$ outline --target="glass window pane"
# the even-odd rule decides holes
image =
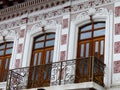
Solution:
[[[47,34],[46,38],[48,39],[55,38],[55,34]]]
[[[49,55],[50,51],[47,51],[46,54],[46,64],[48,64],[49,59]]]
[[[38,80],[39,75],[40,67],[36,67],[35,69],[36,73],[35,71],[35,78],[37,82]]]
[[[86,46],[86,57],[90,56],[89,55],[89,43],[87,43]]]
[[[95,30],[97,28],[105,27],[105,23],[103,23],[97,22],[99,23],[95,23],[94,26]]]
[[[4,55],[4,50],[0,50],[0,55]]]
[[[37,59],[37,53],[35,53],[34,58],[34,67],[36,65]]]
[[[45,67],[44,70],[44,81],[47,77],[47,71]]]
[[[32,75],[32,80],[34,80],[34,74],[35,72],[33,70]]]
[[[12,47],[13,47],[13,43],[7,43],[7,48]]]
[[[42,48],[44,46],[44,42],[38,42],[40,43],[35,43],[35,49],[40,48]]]
[[[105,35],[105,29],[100,30],[94,31],[94,37],[101,36]]]
[[[12,47],[11,49],[7,49],[5,53],[7,54],[11,54],[12,52]]]
[[[42,55],[41,51],[38,55],[38,65],[40,65],[41,59],[41,53]]]
[[[6,48],[5,47],[5,45],[4,44],[0,44],[0,49]]]
[[[37,37],[35,41],[40,41],[44,40],[45,36],[43,35],[44,36]]]
[[[54,62],[53,61],[53,57],[54,51],[52,49],[50,57],[50,63]]]
[[[46,41],[46,47],[49,46],[54,46],[54,40],[49,40],[51,41]]]
[[[1,59],[0,62],[0,66],[1,68],[2,61]]]
[[[80,56],[83,57],[84,55],[84,44],[82,44],[81,47],[81,52]]]
[[[83,33],[80,35],[80,39],[86,39],[91,38],[92,34],[91,32],[85,32],[87,33]]]
[[[9,60],[10,59],[6,58],[5,67],[5,69],[7,69],[9,65],[8,64]]]
[[[84,71],[84,75],[88,75],[88,68],[89,64],[88,66],[88,60],[85,60],[84,63],[84,69],[83,67]]]
[[[98,45],[99,43],[97,42],[99,41],[95,42],[95,52],[98,52]]]
[[[81,32],[91,30],[92,29],[92,25],[87,25],[89,26],[86,26],[82,28],[81,27]]]
[[[97,40],[95,43],[95,56],[98,57],[98,55],[99,43]]]
[[[104,43],[103,39],[100,43],[100,55],[103,55],[104,53]]]

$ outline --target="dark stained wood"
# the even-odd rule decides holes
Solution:
[[[103,32],[101,32],[102,29],[105,33],[105,28],[104,24],[106,23],[103,22],[95,22],[95,23],[91,23],[79,28],[78,42],[77,57],[77,58],[81,58],[79,59],[81,60],[77,61],[76,69],[77,67],[76,72],[76,76],[82,77],[81,78],[83,79],[79,80],[78,77],[76,77],[76,82],[84,82],[89,81],[89,77],[91,73],[90,69],[92,65],[93,64],[91,60],[87,60],[87,58],[90,59],[87,57],[94,56],[101,62],[104,62],[104,53],[105,39],[105,35],[103,34],[99,34]],[[103,74],[104,76],[103,72],[99,73],[100,72],[100,65],[98,65],[98,67],[99,68],[95,69],[95,73],[97,69],[98,70],[99,72],[98,72],[95,74],[93,75],[97,76],[93,79],[102,79],[101,80],[101,84],[103,80]],[[96,23],[98,24],[103,23],[103,26],[98,25],[98,27],[95,27],[95,25]],[[86,36],[86,33],[91,33],[91,34],[90,38],[88,34]],[[94,33],[97,32],[96,35],[97,33],[96,37]],[[79,38],[82,36],[84,38]],[[100,77],[98,78],[98,75],[100,75]],[[91,28],[88,27],[91,25]],[[85,34],[84,35],[84,36],[81,35]]]
[[[0,45],[0,52],[4,51],[2,54],[0,53],[0,82],[3,82],[7,80],[7,77],[9,69],[9,65],[12,52],[9,52],[8,54],[8,50],[12,50],[13,46],[13,42],[6,42],[1,44]],[[7,54],[6,52],[7,50]],[[3,46],[5,47],[2,47]]]
[[[52,68],[51,64],[52,65],[53,54],[54,48],[54,44],[50,45],[47,42],[53,41],[55,39],[54,35],[56,34],[54,33],[46,33],[42,35],[40,35],[34,38],[33,47],[32,53],[31,62],[30,66],[35,66],[35,68],[31,68],[29,73],[29,77],[28,88],[35,87],[33,88],[38,87],[49,86],[50,84],[51,66]],[[42,48],[40,45],[36,46],[36,45],[40,43],[44,43],[43,44]],[[51,36],[49,35],[53,35],[53,37]],[[42,38],[43,37],[45,38]],[[49,46],[46,46],[47,45]],[[33,82],[35,83],[32,83]]]

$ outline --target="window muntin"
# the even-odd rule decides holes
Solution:
[[[0,45],[0,49],[4,49],[5,45],[3,43],[1,44]]]
[[[41,37],[37,37],[35,41],[42,41],[46,38],[45,37],[44,35],[39,36]]]
[[[48,82],[50,83],[51,71],[51,64],[53,61],[54,47],[55,37],[55,33],[45,33],[43,34],[38,36],[34,38],[32,53],[30,66],[31,64],[32,68],[33,66],[37,68],[34,69],[36,69],[34,73],[30,72],[29,80],[31,81],[36,80],[38,82],[42,82],[44,79],[44,84],[45,82],[49,83]]]
[[[37,42],[39,43],[35,43],[35,47],[34,48],[36,49],[45,47],[44,46],[44,42]]]
[[[94,24],[94,29],[99,28],[105,27],[105,23],[103,22],[97,22],[95,23]]]
[[[0,44],[0,56],[7,55],[8,54],[12,54],[13,43],[11,42],[6,42],[8,43],[3,44],[5,43]]]
[[[88,43],[86,43],[86,57],[90,56],[89,55],[89,52],[90,44]]]
[[[94,31],[94,33],[93,37],[104,36],[105,34],[105,29],[102,29]]]
[[[100,54],[101,55],[105,54],[104,53],[104,41],[103,39],[100,43],[100,49],[101,47]]]
[[[0,46],[0,82],[3,82],[7,80],[7,75],[8,73],[10,60],[12,52],[13,44],[13,42],[3,42],[5,43],[1,43]]]
[[[52,39],[55,38],[55,34],[47,34],[46,38],[48,39]]]
[[[34,42],[34,49],[46,48],[47,47],[54,46],[54,44],[55,34],[53,33],[46,33],[46,34],[35,37]]]
[[[80,37],[81,41],[83,39],[87,39],[92,37],[92,32],[84,32],[86,33],[81,33]]]
[[[76,58],[85,57],[96,55],[99,57],[104,54],[104,44],[105,30],[105,22],[92,22],[94,23],[90,23],[85,25],[81,27],[79,27],[79,31],[78,46],[79,50],[78,51],[78,57]]]
[[[92,29],[92,25],[90,24],[87,25],[81,28],[81,32],[88,31],[90,31]]]
[[[77,56],[77,58],[81,58],[78,60],[77,59],[76,68],[76,76],[80,76],[80,77],[84,79],[78,79],[77,77],[75,78],[75,82],[79,82],[83,81],[81,82],[85,81],[86,82],[89,76],[89,75],[91,72],[89,68],[91,67],[91,63],[90,65],[89,62],[93,63],[90,59],[92,55],[92,59],[93,57],[93,56],[98,58],[99,59],[94,59],[94,61],[98,60],[104,62],[104,54],[105,38],[105,22],[98,22],[90,21],[92,22],[88,24],[78,28],[79,29],[78,38]],[[105,81],[103,79],[104,76],[102,75],[104,75],[102,71],[102,74],[101,72],[97,72],[100,76],[101,74],[101,81]],[[96,71],[99,71],[95,68],[94,72],[96,76]],[[88,28],[91,24],[92,28],[91,29],[89,28],[88,30]],[[98,64],[97,68],[101,68]],[[89,56],[90,58],[88,58]]]
[[[79,40],[83,40],[97,37],[104,36],[105,34],[105,22],[94,22],[92,25],[91,23],[86,25],[79,28],[79,38],[80,36]]]
[[[47,40],[45,46],[48,47],[49,46],[53,46],[54,44],[54,40],[49,40],[48,42]]]

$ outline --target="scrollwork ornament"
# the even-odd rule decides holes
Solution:
[[[100,15],[107,14],[108,14],[108,10],[105,8],[98,8],[96,12],[97,13]]]

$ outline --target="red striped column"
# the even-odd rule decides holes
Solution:
[[[113,52],[114,50],[113,57],[113,75],[112,82],[113,80],[112,84],[115,85],[116,85],[120,84],[120,1],[118,1],[115,3],[115,7],[114,11],[115,9],[114,20],[114,29],[115,27],[114,31],[115,29],[114,36],[114,49]]]
[[[17,31],[18,38],[17,41],[17,49],[15,61],[15,68],[19,68],[22,67],[22,63],[23,59],[22,60],[24,47],[25,40],[26,28],[27,18],[23,18],[21,21],[22,25],[20,26],[20,30]]]
[[[69,39],[69,27],[70,19],[70,15],[68,14],[63,16],[62,24],[61,37],[60,50],[60,61],[64,61],[67,60],[68,47]],[[65,72],[66,64],[64,63],[62,63],[62,70],[61,68],[60,72],[59,76],[60,74],[59,78],[61,79],[61,84],[64,84],[65,83],[65,79],[66,71]]]

